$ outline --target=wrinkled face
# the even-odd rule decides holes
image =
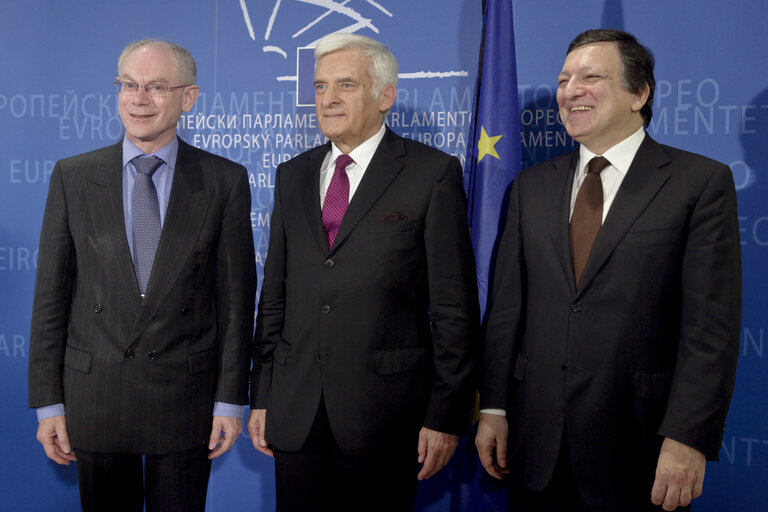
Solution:
[[[640,111],[648,96],[648,85],[639,93],[631,93],[624,87],[622,78],[623,69],[617,44],[613,42],[600,42],[584,45],[576,48],[568,54],[558,79],[557,100],[562,120],[569,135],[595,153],[601,154],[639,129],[644,124]]]
[[[349,48],[336,51],[326,55],[317,62],[315,72],[315,103],[318,122],[323,134],[336,144],[344,153],[348,153],[375,134],[381,126],[385,113],[394,103],[396,91],[393,85],[387,85],[376,98],[372,94],[372,80],[367,71],[371,60],[358,50]]]
[[[145,153],[153,152],[170,142],[176,134],[176,126],[182,112],[188,112],[193,106],[198,94],[198,89],[195,85],[172,90],[167,96],[150,96],[142,86],[135,94],[121,93],[118,100],[119,113],[125,129],[126,136]],[[124,81],[131,81],[143,85],[154,83],[164,84],[170,87],[184,85],[180,80],[176,62],[169,47],[162,43],[152,43],[136,49],[124,59],[119,78]]]

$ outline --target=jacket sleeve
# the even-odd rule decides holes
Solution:
[[[41,233],[38,257],[38,263],[34,295],[30,337],[28,383],[28,393],[29,407],[39,407],[64,402],[62,379],[68,322],[72,301],[72,294],[77,273],[74,242],[70,231],[67,199],[60,161],[52,172]]]
[[[741,267],[740,244],[735,191],[731,170],[719,163],[692,209],[682,264],[682,309],[677,358],[666,411],[658,433],[704,452],[708,460],[717,460],[725,425],[725,419],[733,391],[738,354],[741,312]]]
[[[266,409],[269,397],[273,362],[272,354],[281,337],[284,319],[285,295],[286,245],[281,210],[280,166],[276,173],[276,183],[274,191],[274,203],[270,223],[269,248],[264,270],[264,278],[258,305],[256,327],[252,349],[252,359],[250,409]]]

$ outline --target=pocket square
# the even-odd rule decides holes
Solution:
[[[379,222],[401,222],[407,220],[407,215],[397,212],[395,213],[380,214],[379,218]]]

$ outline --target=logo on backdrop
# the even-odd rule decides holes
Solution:
[[[345,33],[354,33],[363,30],[372,32],[374,39],[381,31],[377,25],[378,21],[394,17],[393,13],[380,3],[370,0],[349,0],[342,2],[331,0],[296,0],[287,3],[311,5],[303,10],[311,16],[303,20],[292,11],[291,20],[297,20],[289,25],[292,32],[288,44],[275,42],[281,35],[276,25],[284,10],[282,0],[275,0],[265,26],[254,26],[253,20],[262,20],[266,17],[250,14],[247,0],[239,0],[246,29],[251,39],[257,42],[257,34],[263,30],[263,39],[265,43],[261,48],[264,53],[274,54],[286,62],[295,58],[295,74],[275,76],[277,81],[295,82],[296,92],[296,106],[314,106],[314,88],[313,84],[314,64],[314,48],[320,38],[314,39],[307,33],[316,26],[324,31],[324,35],[340,32]],[[455,70],[435,71],[420,70],[399,74],[400,79],[413,79],[465,77],[470,74],[464,70]],[[348,24],[337,29],[339,16]],[[264,9],[251,1],[251,6],[258,10]],[[280,28],[285,30],[282,23]]]

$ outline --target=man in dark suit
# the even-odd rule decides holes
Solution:
[[[653,57],[632,35],[616,30],[590,30],[578,36],[570,45],[558,82],[557,100],[566,131],[581,144],[580,149],[522,172],[513,184],[506,224],[500,243],[485,336],[485,360],[481,391],[481,416],[476,442],[483,465],[497,479],[509,471],[511,510],[607,510],[634,511],[685,507],[701,493],[706,460],[717,459],[735,377],[740,325],[740,248],[735,189],[729,168],[705,157],[658,144],[643,130],[650,120],[654,88]]]
[[[41,235],[30,344],[29,404],[39,412],[38,439],[51,459],[62,465],[77,460],[82,510],[117,511],[151,511],[203,511],[211,460],[230,449],[241,430],[241,409],[247,401],[250,340],[252,336],[256,278],[250,211],[250,191],[244,167],[190,146],[175,136],[180,115],[190,110],[198,96],[195,59],[179,45],[145,39],[128,45],[119,59],[117,85],[119,110],[126,137],[118,144],[57,162],[52,175]]]
[[[380,43],[359,35],[335,34],[322,39],[315,49],[316,110],[319,126],[330,142],[300,155],[278,167],[268,255],[258,310],[248,428],[255,448],[276,458],[277,508],[282,511],[335,510],[412,510],[417,480],[430,477],[448,462],[470,418],[474,344],[478,315],[474,263],[466,219],[466,206],[459,161],[442,152],[396,135],[384,125],[385,115],[395,102],[398,67],[394,56]]]

